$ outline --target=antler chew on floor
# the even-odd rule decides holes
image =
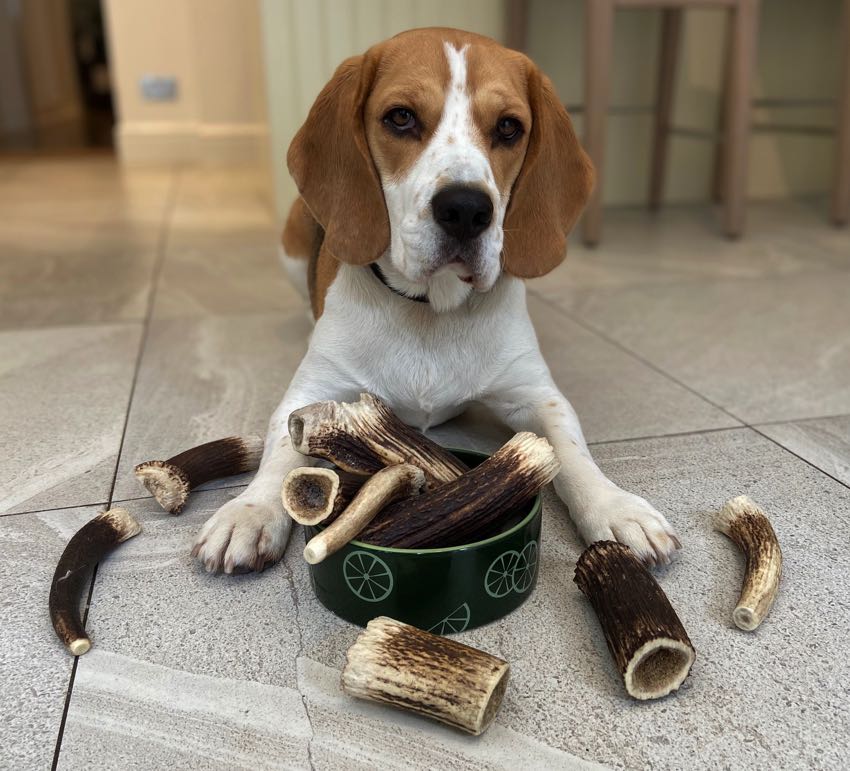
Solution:
[[[382,469],[366,482],[349,505],[334,522],[308,542],[304,550],[305,561],[315,565],[337,551],[358,535],[369,522],[388,504],[399,499],[415,495],[422,489],[425,483],[424,471],[409,464],[399,464]]]
[[[281,492],[283,507],[295,521],[305,525],[315,525],[321,522],[329,523],[335,520],[352,500],[367,478],[332,469],[317,467],[300,467],[293,470],[285,477]]]
[[[54,630],[69,652],[75,656],[82,655],[90,649],[91,643],[83,625],[80,612],[80,599],[83,586],[88,579],[93,568],[99,561],[120,543],[138,534],[142,530],[139,524],[125,509],[115,508],[100,514],[85,524],[68,542],[59,560],[54,574],[49,597],[49,611]]]
[[[347,660],[342,675],[342,688],[349,695],[387,704],[421,714],[474,735],[482,734],[493,720],[499,708],[508,683],[509,664],[503,660],[479,650],[382,616],[371,620],[347,653]]]
[[[695,652],[686,632],[666,596],[651,574],[627,546],[611,541],[601,541],[592,544],[583,552],[576,566],[574,581],[590,601],[599,620],[609,649],[622,676],[627,692],[635,698],[643,700],[662,697],[676,690],[686,678],[695,658]]]
[[[385,466],[408,463],[423,469],[429,489],[455,478],[466,471],[468,467],[450,453],[398,419],[383,401],[365,392],[358,402],[348,403],[329,401],[315,403],[294,411],[289,417],[289,433],[294,448],[303,454],[327,459],[346,471],[363,475],[371,475]]]
[[[185,451],[167,460],[152,460],[137,465],[134,470],[135,475],[167,512],[177,515],[182,511],[191,489],[212,480],[256,470],[259,466],[263,450],[263,439],[258,436],[237,437],[233,436],[203,444]]]
[[[745,574],[740,597],[732,615],[734,623],[742,630],[753,631],[761,624],[773,605],[780,583],[782,564],[782,554],[775,532],[763,511],[748,496],[739,496],[727,502],[715,518],[714,526],[738,545],[744,553],[746,560]]]
[[[421,496],[400,501],[384,509],[357,538],[372,544],[400,548],[425,548],[470,543],[477,536],[491,529],[503,517],[531,498],[559,473],[560,465],[552,448],[546,440],[527,431],[517,434],[490,457],[472,470],[432,491]]]

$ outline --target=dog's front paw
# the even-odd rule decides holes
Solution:
[[[673,555],[682,546],[675,532],[664,516],[643,498],[615,487],[612,491],[607,491],[583,511],[577,523],[581,535],[588,544],[602,540],[615,540],[628,546],[646,563],[653,566],[659,563],[669,564]]]
[[[224,573],[260,571],[268,564],[278,561],[283,555],[291,527],[291,521],[280,506],[252,499],[244,494],[223,505],[204,525],[197,536],[191,554],[203,563],[208,572],[217,572],[223,569]]]

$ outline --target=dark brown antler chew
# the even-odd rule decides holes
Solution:
[[[284,480],[281,492],[282,503],[286,512],[296,521],[305,525],[313,525],[323,522],[327,524],[334,521],[352,500],[368,478],[333,469],[318,467],[300,467],[290,471]]]
[[[590,601],[600,622],[608,647],[623,678],[626,690],[634,698],[644,700],[662,697],[676,690],[686,678],[695,658],[694,649],[680,621],[666,596],[651,574],[627,546],[611,541],[601,541],[592,544],[583,552],[576,566],[574,581]]]
[[[212,480],[256,470],[259,466],[263,450],[263,439],[258,436],[237,437],[233,436],[203,444],[185,451],[165,461],[157,460],[143,462],[134,468],[135,475],[155,498],[164,510],[172,514],[180,514],[186,502],[191,489]]]
[[[428,490],[453,479],[466,471],[467,467],[449,452],[399,420],[383,401],[365,392],[356,403],[344,403],[329,401],[315,403],[294,411],[289,417],[289,432],[293,447],[303,454],[327,459],[346,471],[363,475],[371,475],[386,466],[407,463],[417,466],[425,472]]]
[[[394,501],[417,494],[425,484],[424,471],[409,464],[398,464],[380,470],[365,483],[350,504],[331,525],[315,536],[308,542],[304,550],[305,560],[311,564],[316,564],[337,551],[354,538],[385,506]]]
[[[484,652],[449,639],[429,633],[387,617],[379,617],[370,621],[347,653],[347,660],[342,675],[342,688],[349,695],[387,704],[421,714],[474,735],[482,734],[491,723],[498,711],[508,683],[509,663]]]
[[[371,544],[401,548],[425,548],[469,543],[478,535],[490,529],[500,519],[536,494],[538,490],[557,475],[560,465],[552,448],[546,440],[526,431],[517,434],[490,457],[472,470],[424,495],[400,501],[384,509],[357,538]]]
[[[90,649],[91,643],[83,625],[79,608],[81,591],[93,568],[99,561],[120,543],[138,534],[142,527],[125,509],[115,508],[98,515],[84,525],[68,542],[59,560],[54,574],[49,597],[49,611],[54,630],[69,652],[75,656],[82,655]]]
[[[739,496],[727,502],[715,518],[714,527],[728,537],[740,547],[746,558],[745,574],[740,597],[732,615],[734,623],[742,630],[753,631],[761,624],[773,605],[779,586],[782,567],[782,554],[775,532],[763,511],[748,496]]]

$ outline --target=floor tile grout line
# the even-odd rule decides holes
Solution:
[[[850,485],[844,482],[758,429],[756,425],[749,423],[681,381],[618,342],[585,321],[571,314],[552,301],[535,295],[552,309],[568,318],[581,327],[613,345],[668,379],[741,423],[741,426],[730,428],[748,428],[824,475],[846,488],[850,490]]]
[[[17,512],[10,512],[0,513],[0,518],[30,515],[34,515],[78,508],[102,507],[129,502],[154,500],[153,496],[149,495],[144,495],[140,496],[114,499],[110,501],[98,501],[41,509],[29,510]],[[213,492],[221,490],[229,490],[240,489],[248,486],[248,482],[244,483],[205,488],[206,487],[200,487],[193,489],[193,493],[200,493]]]
[[[631,442],[678,438],[731,431],[738,431],[750,427],[742,424],[738,425],[691,430],[691,431],[674,432],[659,434],[653,434],[587,442],[587,447],[603,447],[607,445],[618,444],[623,444]]]
[[[146,305],[146,311],[139,343],[125,416],[114,472],[109,494],[109,501],[111,505],[115,489],[131,411],[143,359],[149,337],[154,305],[160,277],[164,264],[172,218],[181,178],[181,173],[179,169],[174,171],[174,176],[168,191],[161,232],[157,245],[157,257],[153,267]]]
[[[108,501],[96,501],[94,502],[82,503],[70,506],[66,505],[62,506],[14,512],[6,512],[0,513],[0,518],[40,514],[65,510],[69,509],[84,508],[108,506]]]
[[[757,426],[749,425],[746,427],[803,462],[812,468],[846,488],[850,490],[850,483],[845,482],[835,476],[827,471],[821,468],[814,463],[770,436],[759,430]]]
[[[797,424],[811,422],[821,420],[830,420],[844,418],[850,418],[850,413],[841,413],[815,416],[761,421],[756,421],[752,423],[752,427],[761,426],[774,426],[786,424]]]
[[[107,507],[111,507],[132,405],[142,361],[149,333],[156,292],[164,260],[174,207],[182,173],[179,168],[172,171],[173,176],[167,192],[166,204],[163,211],[160,234],[157,243],[157,255],[152,271],[146,306],[146,311],[132,378],[121,436],[108,498]],[[71,701],[79,657],[75,657],[66,691],[65,701],[58,731],[51,770],[55,771],[58,765],[67,717]],[[95,564],[90,581],[87,602],[83,620],[85,626],[91,605],[98,567]]]
[[[700,276],[676,278],[662,283],[665,288],[687,288],[696,284],[703,285],[707,284],[716,285],[726,283],[733,283],[797,279],[801,277],[843,275],[850,273],[850,265],[844,266],[825,262],[818,270],[801,270],[785,273],[766,273],[758,275],[718,276],[704,275]],[[590,290],[602,294],[607,294],[659,286],[659,282],[647,279],[633,281],[623,284],[597,287]],[[542,299],[552,299],[541,289],[530,287],[529,291]],[[555,294],[554,289],[550,294]]]
[[[535,296],[553,310],[560,313],[587,331],[597,336],[663,377],[679,386],[706,403],[719,410],[744,426],[750,425],[741,418],[690,386],[643,357],[597,328],[582,318],[571,313],[554,302],[535,293]]]

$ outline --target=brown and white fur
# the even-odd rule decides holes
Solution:
[[[477,35],[446,29],[422,29],[404,33],[343,62],[316,101],[289,150],[288,165],[300,191],[284,230],[285,263],[296,283],[308,288],[316,321],[309,348],[270,423],[261,468],[245,491],[217,511],[199,532],[193,552],[209,571],[256,569],[282,556],[292,524],[279,499],[285,473],[306,462],[289,444],[287,419],[292,410],[319,400],[356,400],[362,390],[378,394],[407,422],[424,430],[458,415],[472,402],[482,403],[511,428],[547,436],[563,466],[554,483],[585,542],[611,538],[627,544],[648,563],[667,562],[679,545],[671,526],[646,500],[623,490],[605,477],[590,455],[574,410],[552,380],[527,312],[524,279],[546,274],[565,258],[567,236],[590,192],[594,172],[549,81],[527,57]],[[365,266],[376,261],[391,287],[408,295],[426,295],[430,303],[414,302],[390,290]],[[443,190],[454,200],[460,189],[459,204],[438,209],[435,197]],[[457,221],[472,212],[475,224],[458,228]]]

